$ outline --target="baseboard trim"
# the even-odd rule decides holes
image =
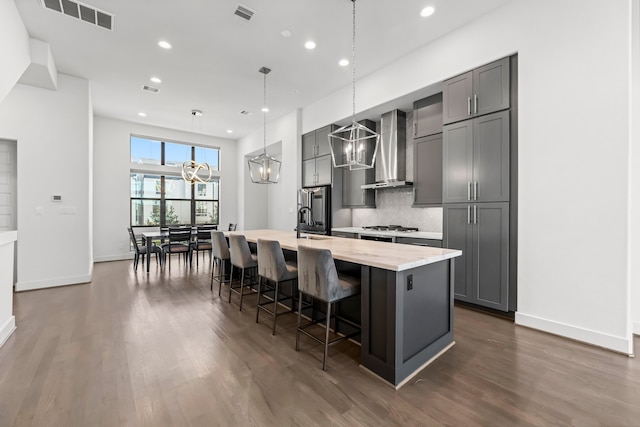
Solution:
[[[38,281],[26,282],[20,282],[16,283],[15,288],[16,292],[34,290],[55,287],[88,283],[91,281],[92,276],[90,274],[86,275],[56,278]]]
[[[627,339],[598,332],[530,315],[519,312],[515,312],[515,324],[528,327],[597,346],[627,355],[633,355],[633,342]]]
[[[3,346],[16,329],[15,322],[15,316],[12,315],[5,323],[0,330],[0,348]]]
[[[126,254],[123,254],[109,255],[94,257],[94,262],[108,262],[113,261],[132,260],[134,257],[134,255],[130,253]]]

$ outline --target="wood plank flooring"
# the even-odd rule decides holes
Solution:
[[[134,272],[130,261],[96,264],[91,284],[20,293],[14,297],[17,330],[0,351],[0,426],[412,426],[516,426],[591,425],[640,426],[640,360],[514,325],[511,321],[457,307],[455,313],[455,346],[397,391],[358,368],[359,346],[345,341],[330,349],[329,371],[321,371],[322,347],[302,336],[300,353],[295,351],[295,315],[280,316],[275,337],[271,335],[268,316],[259,324],[255,324],[255,296],[246,297],[243,312],[239,312],[237,295],[229,305],[223,288],[223,300],[209,290],[209,273],[206,261],[188,271],[174,258],[171,271],[152,268],[151,273]]]

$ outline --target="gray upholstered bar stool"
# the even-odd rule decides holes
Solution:
[[[287,300],[291,300],[291,313],[295,307],[294,303],[296,292],[296,284],[298,276],[298,272],[296,267],[286,263],[282,249],[278,241],[262,239],[258,239],[257,244],[258,268],[258,297],[256,313],[256,323],[258,323],[260,311],[264,310],[272,316],[272,335],[275,335],[276,327],[276,319],[279,314],[285,314],[284,312],[278,313],[278,301],[282,302]],[[281,282],[290,282],[290,295],[280,299],[281,292],[280,285]],[[261,302],[266,285],[267,292],[273,291],[273,301],[269,300]],[[268,282],[274,282],[273,286]],[[268,307],[272,304],[273,308]]]
[[[239,309],[242,310],[245,284],[245,277],[248,270],[257,270],[258,263],[257,260],[257,256],[252,254],[251,253],[248,243],[244,235],[232,234],[229,237],[229,243],[231,267],[231,276],[233,276],[233,271],[234,267],[241,269],[240,282],[239,286],[234,287],[231,281],[230,286],[229,297],[228,301],[231,302],[231,295],[233,291],[240,294],[240,305]],[[255,281],[252,280],[249,285],[255,284]]]
[[[298,307],[298,316],[296,336],[296,351],[299,351],[299,341],[300,333],[304,334],[324,345],[323,370],[326,371],[327,365],[328,346],[342,340],[352,337],[358,333],[342,336],[329,342],[331,311],[331,306],[349,297],[360,293],[360,281],[353,278],[339,276],[330,250],[298,245],[298,284],[300,293]],[[301,325],[302,303],[303,295],[308,295],[314,299],[322,301],[327,304],[324,341],[306,330],[310,326],[318,322],[313,319],[305,325]]]
[[[230,260],[230,251],[225,237],[223,232],[217,231],[211,231],[211,238],[213,262],[217,267],[217,275],[215,274],[216,268],[211,268],[211,292],[213,289],[213,284],[214,280],[217,280],[219,284],[219,297],[221,294],[221,288],[223,283],[230,283],[231,277],[229,274],[229,281],[225,281],[226,262]]]

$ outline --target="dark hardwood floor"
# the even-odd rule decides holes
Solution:
[[[152,273],[134,272],[130,261],[95,264],[93,283],[16,294],[14,311],[18,329],[0,350],[0,426],[339,426],[444,425],[467,426],[515,426],[590,425],[640,426],[640,360],[514,325],[511,321],[459,307],[455,311],[455,346],[398,391],[358,368],[359,346],[347,341],[330,349],[329,371],[321,371],[322,347],[302,336],[301,351],[295,352],[295,315],[279,317],[276,337],[271,335],[267,315],[261,324],[255,324],[255,295],[245,298],[246,309],[239,313],[237,295],[230,304],[210,291],[207,263],[200,262],[199,270],[186,271],[175,258],[170,272],[152,267]]]

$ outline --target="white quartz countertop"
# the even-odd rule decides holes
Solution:
[[[0,245],[2,245],[13,242],[17,240],[17,231],[8,231],[6,232],[0,232]]]
[[[335,259],[379,268],[394,271],[402,271],[460,256],[462,252],[458,250],[421,246],[411,246],[384,242],[355,239],[349,239],[320,235],[310,235],[310,239],[297,239],[295,232],[272,230],[251,230],[232,232],[225,232],[225,235],[234,234],[243,234],[249,242],[256,242],[260,238],[279,241],[282,248],[297,251],[297,246],[302,245],[329,249]]]
[[[361,235],[378,236],[401,237],[424,239],[442,240],[442,233],[434,232],[424,232],[416,231],[410,232],[388,231],[366,230],[360,227],[344,227],[340,228],[332,228],[332,232],[339,232],[352,233]]]

